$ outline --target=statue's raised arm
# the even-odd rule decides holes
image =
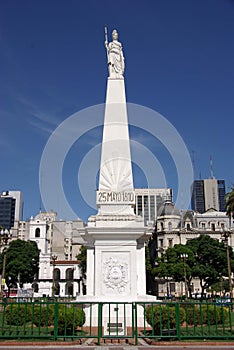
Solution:
[[[118,32],[115,30],[113,30],[112,35],[112,42],[108,43],[107,34],[107,30],[105,27],[105,36],[106,36],[105,40],[105,44],[107,51],[109,75],[110,78],[123,78],[125,65],[124,62],[124,58],[123,54],[122,45],[118,40]]]

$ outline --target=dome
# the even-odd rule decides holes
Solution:
[[[180,216],[180,211],[178,209],[172,202],[167,201],[159,208],[158,212],[158,216],[169,216],[167,215],[176,216]]]

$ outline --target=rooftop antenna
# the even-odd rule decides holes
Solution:
[[[192,163],[193,169],[194,178],[196,178],[195,173],[195,152],[193,149],[191,152],[192,159]]]
[[[210,154],[210,178],[213,179],[214,179],[213,168],[212,154],[211,156]]]

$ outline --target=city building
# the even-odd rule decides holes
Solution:
[[[21,191],[19,191],[13,190],[15,191],[9,190],[11,191],[8,191],[9,196],[10,196],[16,200],[15,203],[15,215],[14,219],[15,221],[19,221],[23,220],[23,195]]]
[[[23,203],[22,192],[20,191],[5,191],[1,193],[0,198],[0,225],[2,229],[6,229],[8,230],[14,227],[15,222],[18,221],[22,220],[23,212]]]
[[[165,201],[167,199],[172,200],[172,189],[168,188],[147,188],[149,189],[143,188],[137,189],[135,189],[135,199],[136,197],[135,211],[136,215],[142,216],[144,221],[145,226],[146,225],[154,225],[157,217],[159,208],[160,208]]]
[[[212,208],[218,211],[225,211],[225,180],[218,180],[214,178],[209,178],[211,179],[195,180],[192,187],[192,197],[191,204],[192,210],[196,211],[200,213],[203,213]]]
[[[76,297],[83,294],[83,290],[85,290],[85,281],[81,273],[77,257],[84,242],[80,235],[79,231],[85,224],[80,220],[70,221],[58,220],[55,212],[40,212],[35,216],[26,221],[16,221],[9,231],[9,239],[8,243],[13,240],[18,239],[35,241],[40,251],[39,262],[39,272],[32,284],[24,284],[24,290],[31,290],[33,287],[35,297],[49,296]],[[13,197],[7,197],[9,200]]]
[[[1,195],[0,196],[0,223],[1,229],[10,230],[14,225],[15,217],[15,213],[16,199],[10,196],[8,191],[4,192],[3,191]]]
[[[160,209],[157,219],[154,236],[155,244],[152,246],[155,251],[151,255],[153,258],[162,256],[169,247],[173,247],[177,244],[181,244],[185,245],[191,239],[197,238],[201,235],[208,235],[213,238],[221,241],[224,232],[228,231],[231,233],[229,237],[229,244],[234,250],[234,236],[233,238],[234,223],[230,228],[230,222],[228,217],[225,212],[218,211],[214,209],[210,209],[204,213],[200,213],[196,211],[189,210],[185,211],[179,211],[173,203],[167,200]],[[166,278],[162,279],[157,279],[155,289],[158,296],[163,297],[166,295],[182,296],[185,292],[185,287],[184,283],[179,283]],[[200,292],[200,284],[197,279],[193,279],[192,284],[192,291],[198,295]]]

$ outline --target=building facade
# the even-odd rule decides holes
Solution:
[[[192,210],[199,212],[199,213],[203,213],[212,208],[218,211],[225,211],[225,180],[219,180],[212,178],[213,179],[195,180],[192,187],[192,197],[191,204]]]
[[[39,272],[32,284],[27,284],[23,287],[28,290],[34,288],[34,297],[52,296],[69,297],[77,297],[82,294],[85,287],[85,281],[81,274],[77,257],[84,242],[79,233],[84,224],[81,220],[71,221],[58,220],[56,212],[51,212],[39,212],[35,217],[31,217],[29,221],[15,221],[13,226],[10,230],[10,237],[9,241],[16,239],[35,241],[40,251],[39,264]]]
[[[208,235],[211,237],[220,241],[222,240],[222,236],[225,231],[229,231],[228,245],[234,249],[234,223],[230,228],[230,221],[227,215],[223,212],[211,209],[204,213],[199,213],[191,210],[185,211],[179,211],[172,202],[166,201],[161,208],[157,218],[155,236],[155,256],[161,257],[169,247],[173,247],[177,244],[181,244],[185,245],[191,239],[197,238],[201,235]],[[176,282],[169,279],[157,279],[157,292],[158,296],[163,297],[167,295],[181,296],[185,294],[185,284]],[[191,288],[193,293],[197,294],[201,293],[199,280],[193,279]]]
[[[146,226],[155,224],[159,209],[165,201],[167,199],[172,200],[172,189],[168,188],[163,188],[147,189],[141,188],[143,189],[135,189],[135,199],[136,197],[135,211],[136,215],[142,216],[144,221],[144,223]]]

